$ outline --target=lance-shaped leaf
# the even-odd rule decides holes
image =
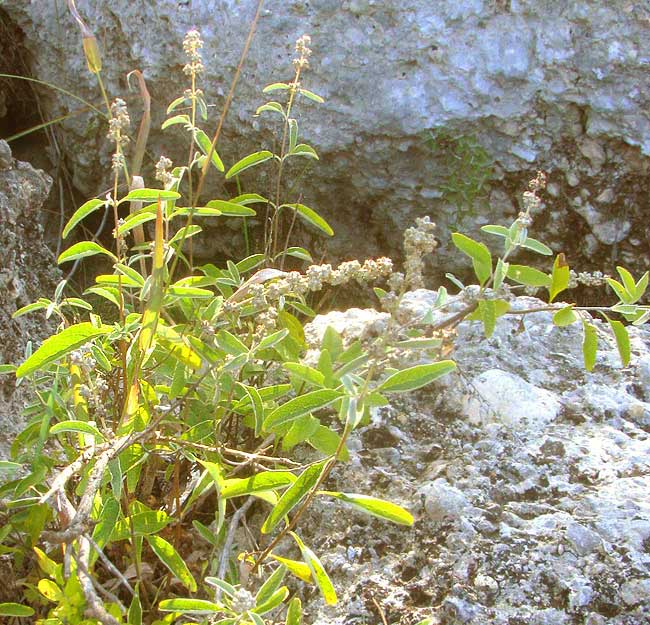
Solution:
[[[129,201],[156,202],[159,200],[166,201],[179,199],[181,196],[178,192],[156,189],[143,188],[141,189],[135,189],[129,192],[125,197],[120,200],[119,204]]]
[[[324,389],[311,392],[293,399],[272,411],[264,421],[264,428],[268,430],[282,426],[300,417],[313,411],[324,407],[332,403],[343,396],[343,393],[330,389]]]
[[[597,350],[597,334],[595,326],[587,322],[583,322],[584,337],[583,338],[583,355],[585,368],[589,371],[592,371],[595,365]]]
[[[549,288],[549,303],[553,301],[557,295],[568,288],[570,279],[570,269],[564,254],[560,253],[555,259],[551,276],[551,284]]]
[[[261,528],[262,533],[266,534],[272,532],[277,525],[307,494],[319,480],[329,460],[324,460],[307,468],[289,488],[284,492],[282,496],[274,507]]]
[[[613,320],[606,317],[609,324],[614,334],[617,346],[622,363],[625,367],[629,364],[631,355],[631,349],[629,335],[626,327],[619,321]]]
[[[298,597],[294,597],[291,601],[288,608],[287,613],[285,625],[301,625],[302,617],[302,606],[301,601]]]
[[[58,423],[51,427],[49,431],[50,435],[53,435],[66,432],[82,433],[94,436],[98,442],[104,442],[104,437],[96,427],[87,422],[76,420],[70,420]]]
[[[113,330],[112,326],[104,325],[97,327],[88,322],[70,326],[59,333],[48,338],[43,343],[26,361],[19,366],[16,372],[16,377],[19,378],[34,372],[59,359],[96,337],[107,334]]]
[[[163,301],[164,279],[164,244],[162,203],[158,200],[156,215],[152,274],[148,301],[143,315],[141,328],[138,340],[138,345],[141,355],[145,354],[151,345],[155,334]]]
[[[201,129],[195,129],[194,137],[197,144],[206,157],[209,154],[212,143],[208,136]],[[224,165],[217,152],[216,149],[212,149],[211,156],[211,162],[216,169],[220,172],[224,172]]]
[[[35,612],[31,607],[16,603],[7,602],[5,603],[0,603],[0,616],[29,617],[35,614]]]
[[[281,564],[264,583],[256,595],[255,602],[257,606],[264,605],[274,594],[280,587],[286,573],[287,567]]]
[[[334,605],[338,602],[334,587],[321,562],[312,550],[308,548],[294,532],[289,532],[299,546],[303,559],[308,566],[316,583],[320,590],[327,604]]]
[[[223,200],[211,200],[205,205],[209,208],[218,209],[222,215],[233,217],[243,217],[254,216],[256,215],[256,211],[246,206],[236,202]]]
[[[426,385],[438,378],[449,373],[455,369],[456,365],[453,361],[445,360],[436,363],[417,365],[398,372],[388,377],[376,390],[380,392],[405,392],[414,390]]]
[[[158,605],[158,609],[162,611],[197,614],[209,614],[226,611],[226,608],[221,604],[206,600],[186,598],[178,598],[174,599],[162,600]]]
[[[295,211],[305,220],[316,227],[329,236],[333,236],[334,232],[330,225],[314,210],[302,204],[297,203],[295,204],[284,204],[279,208],[288,207]]]
[[[311,571],[308,565],[304,562],[290,559],[275,555],[276,554],[270,554],[273,559],[286,566],[291,573],[303,581],[311,584],[315,583],[312,577]]]
[[[295,482],[296,478],[292,473],[284,471],[263,471],[247,478],[236,478],[226,479],[223,484],[222,491],[223,498],[229,498],[253,494],[285,487]]]
[[[151,535],[159,533],[163,528],[167,526],[172,519],[164,511],[158,510],[147,510],[145,511],[136,513],[125,519],[118,521],[115,525],[111,539],[114,541],[130,539],[132,535],[131,528],[136,536],[140,536]]]
[[[481,284],[487,282],[492,272],[492,258],[490,252],[485,244],[477,242],[470,238],[460,233],[452,233],[452,241],[456,247],[472,259],[474,269],[475,273]]]
[[[391,502],[361,494],[354,494],[338,492],[324,491],[320,491],[319,493],[339,500],[362,512],[382,519],[391,521],[398,524],[410,526],[414,523],[414,518],[410,513],[400,506]]]
[[[75,244],[61,253],[57,260],[58,264],[75,260],[99,254],[105,255],[112,259],[115,263],[118,259],[114,254],[100,245],[92,241],[84,241]]]
[[[74,227],[87,216],[106,204],[106,201],[94,198],[86,202],[75,211],[64,228],[62,234],[62,238],[65,239]]]
[[[147,541],[153,551],[160,560],[170,571],[174,576],[182,582],[190,592],[197,592],[197,585],[195,580],[184,561],[171,544],[159,536],[155,535],[147,536]]]
[[[510,264],[508,270],[507,274],[509,278],[523,285],[535,287],[545,287],[550,289],[552,280],[550,276],[534,268],[527,266]]]
[[[231,167],[225,175],[226,179],[229,179],[252,167],[264,162],[272,158],[273,158],[273,153],[267,150],[262,150],[249,155],[241,159]]]

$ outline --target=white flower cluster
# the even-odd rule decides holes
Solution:
[[[424,264],[423,259],[424,256],[433,252],[437,245],[437,243],[433,233],[436,227],[435,223],[431,222],[429,216],[416,219],[416,226],[406,229],[404,236],[405,263],[404,264],[406,275],[404,279],[409,287],[413,289],[423,288],[424,284],[423,275]],[[392,286],[401,286],[399,277],[394,277]]]
[[[195,76],[200,74],[205,70],[199,50],[202,48],[203,44],[199,31],[195,29],[191,29],[186,35],[183,42],[183,49],[189,60],[189,61],[183,68],[184,73],[188,76]]]

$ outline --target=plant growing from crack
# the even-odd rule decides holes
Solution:
[[[332,229],[314,209],[281,200],[283,165],[288,158],[317,158],[314,148],[299,142],[291,111],[297,95],[319,99],[299,84],[309,40],[300,38],[294,79],[265,89],[289,94],[286,106],[270,101],[258,109],[282,116],[280,154],[262,150],[239,160],[227,172],[216,150],[224,112],[212,140],[197,124],[208,109],[196,83],[201,67],[199,32],[191,30],[185,42],[190,88],[170,105],[163,129],[181,125],[190,138],[187,164],[176,167],[162,156],[155,170],[161,189],[134,180],[140,164],[130,168],[124,149],[130,120],[123,101],[108,104],[109,136],[114,145],[112,193],[89,200],[72,215],[63,233],[66,237],[86,216],[103,208],[113,212],[115,247],[112,251],[94,241],[77,242],[58,256],[61,264],[100,254],[112,260],[113,273],[99,275],[85,294],[103,298],[117,310],[110,322],[98,315],[87,298],[65,297],[63,282],[52,300],[42,298],[16,312],[15,316],[41,310],[61,321],[57,332],[17,366],[1,367],[32,388],[34,402],[27,408],[28,425],[12,444],[13,460],[0,463],[1,471],[23,470],[0,487],[2,523],[0,545],[20,566],[33,564],[39,575],[25,582],[25,603],[0,604],[2,616],[28,617],[39,611],[40,625],[197,622],[234,625],[302,622],[301,600],[284,582],[287,574],[317,587],[328,604],[337,602],[336,590],[319,557],[300,535],[300,521],[314,500],[331,500],[373,516],[409,527],[413,516],[397,504],[364,494],[328,490],[328,477],[348,457],[347,440],[392,394],[414,391],[453,371],[456,365],[442,356],[453,347],[454,329],[463,321],[481,322],[489,338],[500,316],[538,311],[510,311],[511,293],[526,288],[547,288],[556,325],[583,323],[585,367],[594,367],[598,332],[588,313],[602,313],[612,329],[625,365],[631,358],[627,328],[614,315],[640,325],[650,317],[650,309],[638,303],[648,286],[648,274],[637,280],[620,267],[621,282],[605,277],[619,300],[614,306],[589,310],[553,301],[571,285],[572,277],[564,256],[558,254],[549,273],[511,261],[520,248],[551,256],[551,249],[528,235],[531,209],[538,203],[544,177],[538,176],[525,196],[524,210],[510,227],[485,226],[483,230],[504,240],[504,252],[495,262],[488,247],[457,232],[452,237],[456,247],[470,258],[478,283],[467,287],[451,275],[465,303],[458,311],[444,287],[439,287],[436,304],[421,318],[404,320],[399,304],[408,290],[423,287],[423,256],[435,251],[434,225],[426,217],[405,232],[405,273],[395,272],[389,258],[308,266],[304,272],[283,270],[287,255],[311,263],[308,251],[288,246],[292,227],[281,229],[282,213],[288,211],[329,236]],[[375,294],[390,317],[379,337],[347,342],[331,327],[324,332],[315,357],[307,353],[303,324],[315,315],[308,305],[308,294],[348,283],[377,283]],[[184,244],[202,231],[193,218],[246,218],[257,204],[268,208],[263,250],[236,262],[196,267]],[[271,159],[278,165],[274,200],[252,193],[200,202],[207,172],[232,178]],[[249,510],[262,517],[260,536],[233,558],[235,532]],[[154,240],[129,246],[126,236],[152,221]],[[202,563],[189,557],[188,545],[201,538],[206,556]],[[290,452],[299,445],[312,447],[312,460],[300,463]],[[99,75],[98,49],[86,46],[91,71]],[[276,547],[293,545],[296,560]],[[128,192],[120,197],[121,180]]]

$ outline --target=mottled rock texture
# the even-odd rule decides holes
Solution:
[[[52,295],[60,275],[53,256],[45,244],[43,238],[43,230],[39,222],[39,212],[51,186],[51,179],[44,172],[34,169],[31,165],[12,159],[10,149],[4,141],[0,141],[0,290],[4,299],[0,309],[0,364],[18,364],[22,361],[28,340],[37,345],[54,330],[54,326],[44,322],[43,312],[12,319],[11,314],[20,307],[30,303],[43,296]],[[25,383],[17,389],[13,374],[0,376],[0,457],[7,458],[10,444],[23,423],[22,411],[28,395]]]
[[[303,84],[326,97],[326,104],[300,103],[299,124],[322,158],[309,168],[293,198],[320,209],[339,234],[324,250],[338,256],[392,253],[399,249],[400,233],[417,215],[430,214],[441,226],[441,262],[450,270],[446,231],[460,227],[471,232],[486,222],[499,222],[516,215],[516,198],[536,168],[547,170],[551,183],[545,209],[535,222],[556,251],[564,250],[581,268],[608,269],[613,259],[640,268],[648,264],[646,224],[642,212],[649,188],[650,120],[649,114],[650,12],[646,4],[627,0],[594,1],[476,0],[406,0],[400,3],[375,0],[267,0],[220,146],[227,166],[248,152],[273,143],[274,127],[266,117],[254,118],[255,108],[264,101],[261,86],[291,77],[292,44],[303,32],[312,35],[314,56]],[[217,117],[227,92],[256,4],[255,0],[178,0],[92,2],[80,0],[77,5],[102,45],[108,93],[128,97],[135,122],[139,117],[139,100],[127,89],[125,75],[135,67],[144,71],[155,105],[150,153],[153,160],[162,152],[178,160],[186,158],[179,126],[163,137],[157,129],[164,118],[165,105],[184,90],[182,35],[194,25],[203,31],[206,71],[202,85]],[[5,14],[23,32],[33,74],[99,103],[98,88],[85,66],[77,28],[61,0],[47,2],[3,1]],[[88,114],[79,114],[64,122],[63,145],[77,185],[88,197],[102,190],[109,157],[102,122]],[[240,231],[220,231],[197,247],[205,257],[219,257],[241,247]],[[59,93],[43,92],[43,108],[52,118],[78,108],[78,104]],[[242,176],[245,188],[265,193],[272,183],[262,174]],[[234,196],[235,190],[215,181],[210,197]],[[436,138],[433,149],[423,140],[432,130]]]
[[[628,367],[622,367],[612,338],[603,324],[598,323],[599,359],[592,374],[582,366],[582,332],[578,326],[555,328],[549,310],[525,315],[507,315],[499,319],[493,336],[485,340],[480,321],[461,323],[453,356],[459,369],[416,394],[392,400],[389,407],[378,409],[370,424],[355,432],[350,442],[351,460],[337,467],[332,479],[336,489],[368,493],[404,504],[417,518],[412,528],[399,527],[347,511],[329,502],[317,503],[302,524],[301,533],[317,550],[340,592],[340,605],[328,609],[314,592],[304,591],[310,622],[328,625],[383,622],[415,625],[428,616],[433,625],[642,625],[650,624],[650,506],[647,495],[650,484],[650,419],[647,328],[631,328],[633,359]],[[345,344],[363,335],[364,319],[369,336],[377,322],[377,311],[356,309],[336,316]],[[421,319],[436,299],[436,293],[420,290],[407,294],[401,308],[403,320]],[[315,348],[330,315],[322,315],[307,327],[307,336]],[[512,299],[512,310],[537,309],[543,302],[529,296]],[[467,303],[455,297],[450,312]]]

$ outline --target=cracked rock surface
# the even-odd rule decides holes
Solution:
[[[375,0],[267,0],[219,148],[227,167],[247,153],[272,145],[278,131],[270,118],[253,114],[264,101],[263,85],[292,78],[293,42],[304,33],[311,34],[313,54],[303,85],[326,97],[324,106],[305,101],[297,110],[300,130],[322,157],[301,175],[298,200],[319,210],[333,225],[337,238],[306,243],[313,251],[317,242],[327,256],[399,254],[401,232],[418,216],[429,213],[439,225],[443,242],[449,229],[474,232],[485,223],[503,223],[516,215],[515,199],[538,167],[549,173],[547,205],[534,226],[542,239],[586,268],[606,270],[605,258],[644,270],[649,263],[647,226],[643,212],[650,184],[650,120],[647,96],[650,91],[650,8],[644,3],[627,0],[593,1],[475,0],[407,0],[398,3]],[[136,67],[144,72],[154,102],[149,169],[162,152],[179,164],[186,159],[185,136],[178,126],[163,135],[160,131],[166,105],[187,87],[181,41],[186,31],[198,24],[203,34],[205,74],[200,82],[209,102],[220,112],[257,4],[256,0],[159,0],[153,3],[116,0],[109,2],[78,2],[80,12],[96,34],[103,51],[103,76],[110,94],[127,98],[135,128],[142,111],[136,95],[128,92],[125,75]],[[86,69],[78,29],[62,3],[4,0],[3,11],[23,34],[34,77],[52,82],[96,103],[100,101],[95,79]],[[77,187],[89,198],[104,189],[111,158],[100,118],[83,112],[63,121],[62,143]],[[196,243],[196,253],[210,259],[242,249],[243,239],[238,225]],[[65,115],[80,105],[58,92],[43,92],[41,106],[50,118]],[[266,194],[274,182],[263,167],[241,177],[245,189]],[[209,197],[233,197],[237,190],[214,181]],[[458,258],[440,247],[441,266],[453,272]],[[436,137],[432,147],[425,144],[431,130]],[[211,134],[217,115],[204,128]],[[289,173],[300,176],[302,165]]]
[[[351,463],[337,467],[331,488],[370,494],[400,503],[416,514],[413,528],[398,527],[328,503],[319,503],[301,525],[301,532],[320,555],[341,595],[338,607],[325,608],[315,591],[306,597],[311,622],[334,625],[380,622],[381,612],[388,622],[412,625],[429,616],[439,625],[642,625],[650,623],[650,458],[650,378],[647,373],[649,334],[645,329],[632,329],[633,361],[622,369],[612,337],[599,325],[599,360],[592,374],[582,367],[580,329],[553,327],[549,311],[523,316],[512,315],[499,319],[492,339],[484,339],[480,322],[465,322],[460,326],[454,355],[459,370],[424,390],[378,411],[370,424],[357,432],[351,443]],[[435,299],[436,293],[422,290],[407,295],[402,314],[420,316]],[[362,334],[362,310],[352,313],[348,341]],[[534,298],[522,297],[512,301],[513,310],[535,308],[544,303]],[[309,334],[317,345],[318,329],[327,322],[317,316]],[[377,312],[367,311],[368,325],[376,323]]]
[[[51,295],[60,277],[54,257],[45,244],[38,214],[51,187],[51,179],[43,172],[26,163],[14,160],[6,142],[0,140],[0,255],[0,290],[3,295],[4,302],[0,309],[0,364],[19,364],[24,358],[26,344],[31,340],[35,346],[54,331],[54,324],[44,323],[43,312],[12,319],[12,315],[15,310],[34,301],[40,297]],[[28,395],[24,386],[16,388],[14,374],[0,375],[0,457],[7,458],[10,443],[25,423],[21,414]]]

